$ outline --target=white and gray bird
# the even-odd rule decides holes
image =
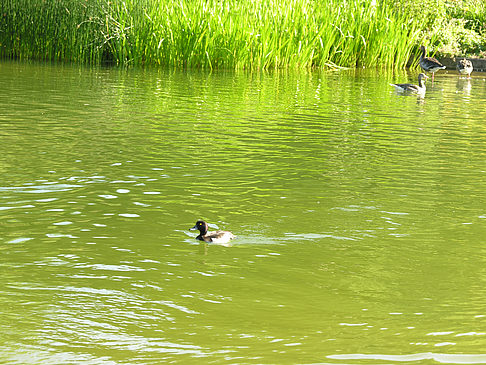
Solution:
[[[415,93],[424,94],[426,90],[425,81],[428,77],[424,73],[420,73],[418,76],[418,85],[406,83],[400,84],[390,84],[390,85],[395,87],[397,91],[402,92],[410,92]]]
[[[467,75],[467,78],[470,78],[470,74],[472,73],[473,69],[473,65],[471,61],[464,58],[464,59],[459,60],[456,67],[459,72],[464,75]]]

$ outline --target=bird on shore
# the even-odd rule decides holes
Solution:
[[[471,61],[464,58],[464,59],[459,60],[456,67],[459,72],[464,75],[467,75],[467,78],[470,78],[470,74],[472,73],[473,69],[473,65]]]
[[[390,85],[395,87],[397,91],[402,92],[408,92],[415,93],[424,94],[426,90],[425,81],[428,77],[424,73],[420,73],[418,76],[418,85],[405,83],[403,84],[390,84]]]
[[[237,237],[234,234],[228,231],[208,231],[208,224],[204,221],[198,220],[194,227],[190,228],[190,230],[199,230],[199,234],[195,239],[203,241],[210,243],[215,243],[225,245],[229,243],[233,239]]]
[[[446,69],[446,66],[442,65],[437,59],[430,57],[426,57],[426,49],[423,45],[420,47],[422,54],[420,58],[419,64],[424,71],[433,73],[432,74],[432,80],[434,80],[434,75],[437,71],[442,69]]]

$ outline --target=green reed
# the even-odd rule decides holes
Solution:
[[[98,25],[92,21],[98,14],[97,7],[93,6],[87,2],[71,0],[66,1],[28,0],[2,0],[0,4],[0,56],[13,58],[92,62],[99,62],[101,58],[97,48],[99,41],[97,37]]]
[[[332,0],[322,2],[314,0],[142,0],[109,1],[104,0],[3,0],[0,5],[1,18],[0,29],[0,57],[25,58],[93,63],[109,62],[131,65],[159,65],[179,67],[250,69],[330,67],[350,67],[367,66],[404,67],[420,39],[420,28],[409,13],[396,11],[384,1]]]

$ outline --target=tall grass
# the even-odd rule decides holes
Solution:
[[[0,4],[0,56],[10,58],[27,58],[92,63],[111,62],[130,65],[159,65],[181,67],[250,69],[332,67],[356,67],[365,66],[404,67],[420,37],[420,27],[407,12],[398,12],[385,1],[379,2],[368,0],[157,0],[2,0]]]
[[[100,49],[101,42],[98,24],[94,20],[99,14],[98,7],[87,2],[72,0],[63,1],[55,0],[51,1],[39,0],[1,0],[0,5],[0,56],[11,58],[74,61],[96,63],[102,60]]]

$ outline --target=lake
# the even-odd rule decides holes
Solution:
[[[426,97],[397,94],[389,83],[416,82],[418,71],[343,70],[339,71],[210,72],[80,66],[2,61],[0,65],[0,173],[0,328],[0,362],[11,364],[321,364],[486,363],[486,74],[475,72],[469,81],[453,71],[438,71],[433,84],[428,80]],[[231,230],[237,237],[229,247],[198,242],[190,229],[199,218],[207,221],[213,229]]]

